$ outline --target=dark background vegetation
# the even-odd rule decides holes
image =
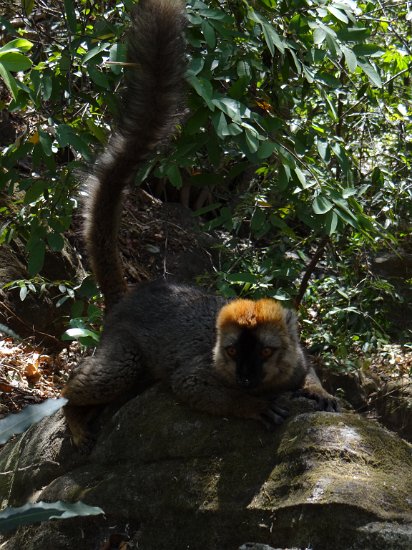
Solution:
[[[356,366],[358,358],[388,342],[410,343],[412,252],[411,236],[412,186],[411,20],[408,2],[364,2],[317,0],[189,1],[187,37],[189,51],[187,105],[184,121],[166,152],[149,161],[136,177],[136,184],[165,202],[178,201],[190,209],[206,230],[217,235],[215,270],[199,281],[229,296],[271,296],[299,306],[304,340],[332,366]],[[28,277],[1,281],[4,292],[18,292],[21,301],[52,291],[55,317],[62,317],[67,336],[94,342],[99,324],[99,293],[89,278],[53,277],[44,266],[48,254],[60,255],[68,239],[80,248],[78,214],[81,192],[79,176],[104,147],[114,123],[125,55],[124,38],[131,2],[72,0],[6,2],[0,8],[1,41],[0,54],[1,156],[0,163],[0,246],[23,249]]]

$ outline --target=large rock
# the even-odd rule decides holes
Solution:
[[[71,447],[61,412],[45,420],[5,446],[0,455],[0,500],[3,506],[19,506],[28,501],[80,500],[104,508],[106,516],[49,521],[40,525],[25,527],[0,539],[2,550],[99,549],[112,532],[129,534],[132,548],[148,550],[176,549],[233,550],[248,542],[275,547],[313,548],[317,550],[405,550],[412,547],[412,452],[408,443],[376,424],[350,413],[335,414],[311,411],[312,403],[302,398],[290,401],[291,418],[272,434],[253,421],[218,418],[194,412],[176,402],[173,396],[159,388],[154,388],[132,400],[106,421],[92,453],[85,457]]]

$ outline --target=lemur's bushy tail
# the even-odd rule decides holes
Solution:
[[[133,10],[128,38],[128,64],[125,70],[125,86],[118,127],[105,151],[97,161],[92,175],[87,182],[88,199],[86,204],[84,233],[89,257],[93,271],[104,297],[107,309],[115,304],[125,292],[125,285],[117,240],[121,214],[123,190],[132,179],[143,160],[163,141],[172,133],[181,105],[184,86],[185,58],[185,45],[183,34],[185,23],[184,5],[181,0],[140,0]]]

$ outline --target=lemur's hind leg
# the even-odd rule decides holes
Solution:
[[[102,345],[94,356],[88,357],[74,370],[62,393],[63,397],[68,398],[68,403],[64,408],[65,416],[75,445],[79,447],[87,447],[89,443],[93,441],[93,423],[103,406],[116,401],[124,402],[134,394],[138,393],[140,384],[143,379],[143,370],[139,352],[110,342],[110,345]]]

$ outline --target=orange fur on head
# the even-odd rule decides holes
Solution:
[[[229,325],[236,325],[247,328],[253,328],[262,324],[272,323],[277,325],[284,324],[284,308],[275,300],[269,298],[265,298],[257,301],[242,299],[237,299],[224,306],[220,311],[217,318],[217,328],[220,329]]]

